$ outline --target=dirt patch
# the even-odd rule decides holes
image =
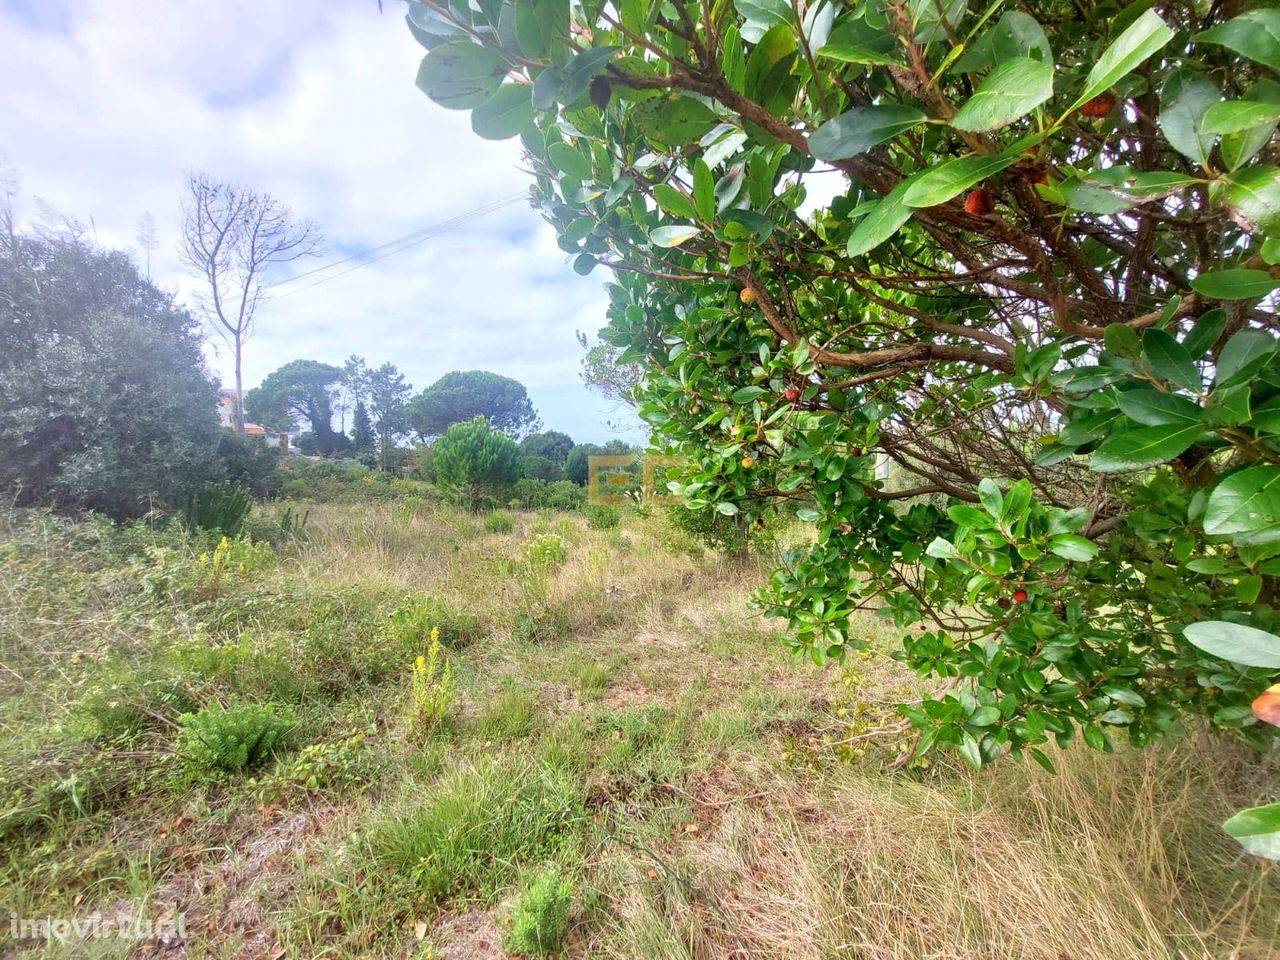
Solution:
[[[438,924],[433,935],[439,960],[505,960],[507,954],[502,946],[502,931],[492,910],[474,909],[461,914],[449,915]]]

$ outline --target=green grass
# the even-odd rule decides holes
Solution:
[[[369,855],[375,867],[409,877],[415,892],[432,901],[456,895],[489,899],[517,877],[520,864],[550,859],[571,852],[584,813],[578,785],[550,768],[513,762],[485,761],[474,767],[461,767],[450,773],[410,805],[396,806],[371,824],[368,835]]]
[[[900,773],[887,770],[899,746],[840,747],[855,717],[887,711],[919,681],[874,651],[842,671],[789,662],[774,630],[747,615],[746,597],[766,573],[755,560],[732,565],[691,546],[662,519],[623,511],[618,528],[595,529],[578,516],[516,514],[512,534],[482,532],[481,520],[418,496],[378,488],[368,502],[310,505],[305,536],[275,538],[276,550],[213,577],[201,557],[212,545],[163,526],[122,528],[32,514],[0,514],[0,775],[0,883],[19,916],[80,916],[127,901],[146,911],[187,910],[196,922],[187,955],[222,957],[244,952],[244,936],[265,935],[292,955],[338,958],[463,955],[473,941],[572,958],[837,957],[873,944],[868,956],[1102,960],[1280,955],[1277,871],[1240,853],[1219,826],[1232,809],[1271,798],[1278,782],[1273,762],[1201,733],[1142,752],[1056,751],[1057,776],[1009,761],[974,775],[946,756]],[[180,715],[237,702],[295,718],[291,744],[248,771],[209,771],[180,761]],[[411,725],[413,658],[424,653],[437,626],[457,689],[448,720],[425,735]],[[25,943],[20,956],[125,956],[128,945],[90,944],[82,953]],[[547,535],[561,546],[530,566],[530,544]],[[890,640],[885,624],[866,621],[868,638]],[[567,913],[558,878],[574,887]]]

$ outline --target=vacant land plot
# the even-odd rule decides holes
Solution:
[[[648,958],[1265,958],[1279,955],[1280,878],[1274,866],[1245,856],[1218,826],[1235,808],[1264,799],[1272,763],[1200,732],[1142,753],[1053,752],[1058,775],[1009,761],[976,775],[946,758],[889,772],[898,744],[857,739],[914,680],[880,653],[825,670],[789,661],[774,624],[751,615],[746,599],[767,568],[718,561],[656,517],[626,514],[620,527],[593,529],[578,514],[518,514],[493,520],[411,500],[312,507],[304,525],[281,507],[258,508],[250,541],[191,542],[171,532],[17,514],[0,521],[0,886],[10,918],[136,918],[182,924],[185,937],[8,940],[16,953],[47,956],[484,958],[544,952],[566,957]]]

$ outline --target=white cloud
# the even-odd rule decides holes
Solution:
[[[443,110],[426,99],[412,84],[421,51],[402,23],[402,7],[390,0],[381,15],[374,0],[234,0],[197,6],[154,0],[85,0],[54,14],[38,0],[0,9],[0,86],[0,143],[21,172],[28,213],[34,196],[87,223],[104,246],[133,247],[136,220],[146,210],[155,215],[161,247],[152,258],[155,278],[190,301],[194,286],[174,255],[180,220],[179,192],[184,170],[197,169],[265,189],[321,225],[327,237],[326,261],[361,251],[528,188],[515,141],[491,143],[472,135],[467,114]],[[608,405],[582,390],[574,330],[596,330],[604,320],[603,273],[580,279],[569,268],[548,227],[521,201],[404,252],[305,291],[306,280],[285,287],[259,310],[259,330],[246,351],[246,381],[251,384],[288,359],[304,357],[336,362],[355,352],[376,364],[390,359],[419,389],[450,369],[486,368],[517,377],[548,402],[544,420],[583,439],[604,439]],[[230,361],[224,348],[213,361],[229,381]]]

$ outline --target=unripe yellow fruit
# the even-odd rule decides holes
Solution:
[[[756,295],[753,289],[748,287],[741,290],[739,297],[741,303],[745,305],[750,305],[754,303],[756,299]]]
[[[742,459],[741,464],[744,469],[749,469],[753,466],[754,462],[753,458],[749,456],[744,456]]]

